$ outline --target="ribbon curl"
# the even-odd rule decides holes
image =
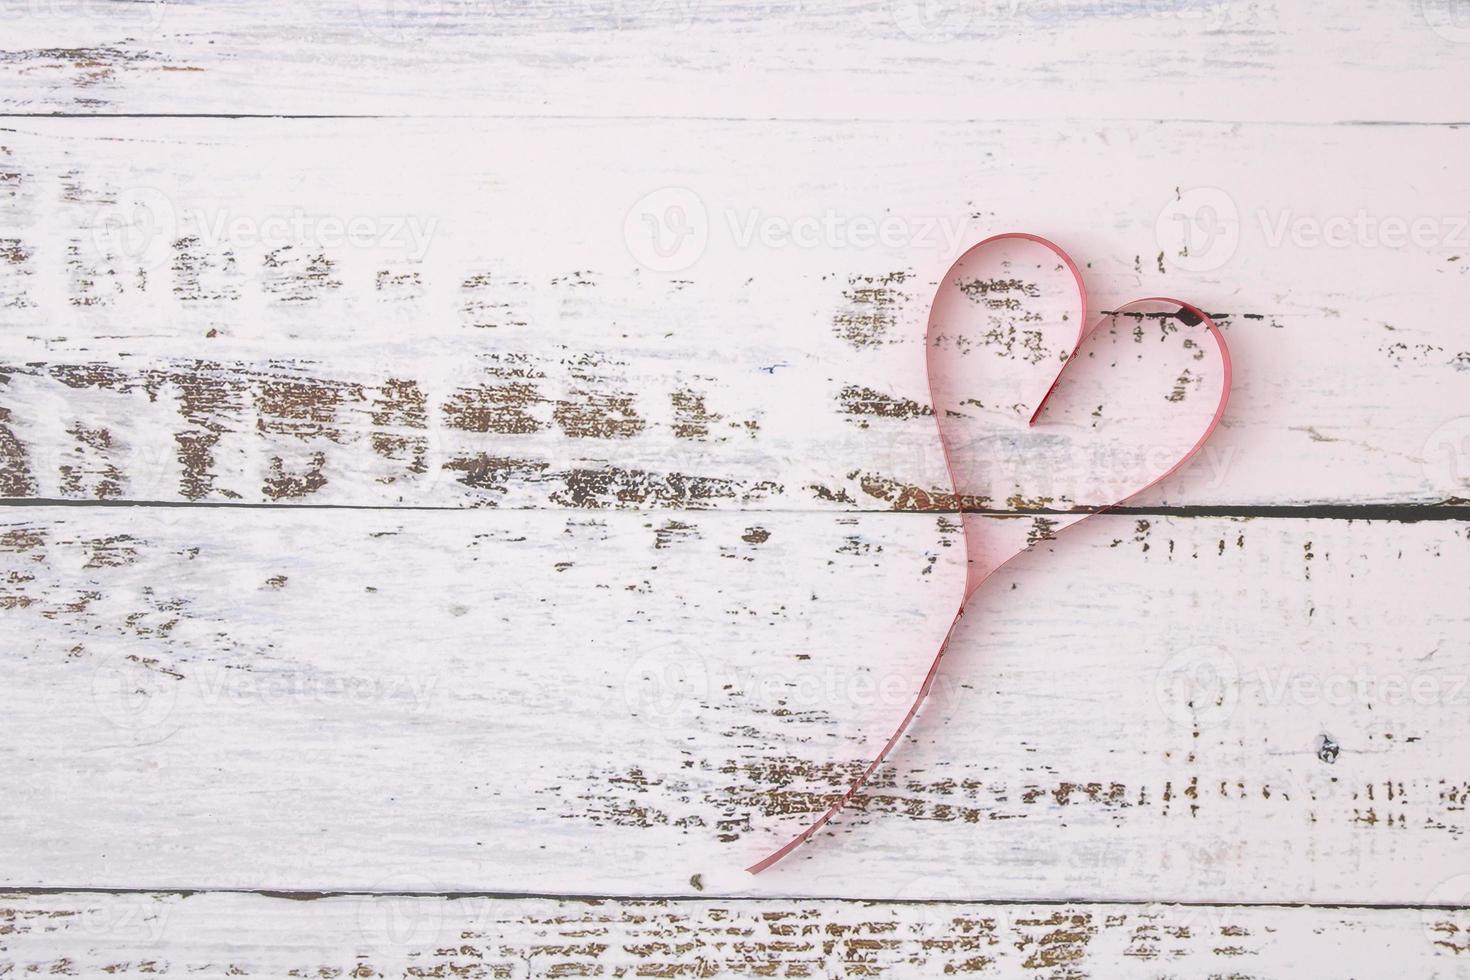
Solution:
[[[940,283],[931,306],[926,333],[926,367],[931,403],[934,407],[948,480],[961,516],[961,528],[966,550],[966,577],[964,589],[952,621],[908,709],[879,752],[839,798],[810,825],[772,853],[745,870],[758,875],[783,859],[821,830],[859,792],[904,736],[929,694],[969,600],[992,575],[1030,547],[1020,549],[989,568],[975,558],[979,551],[964,516],[963,498],[950,447],[944,432],[943,415],[935,385],[940,300],[953,275],[983,250],[1001,241],[1026,241],[1040,245],[1054,254],[1071,274],[1079,300],[1079,330],[1076,342],[1027,422],[1033,426],[1085,342],[1105,318],[1087,327],[1088,305],[1086,288],[1079,267],[1061,248],[1043,237],[1025,233],[1005,233],[988,238],[971,247],[953,263]],[[1223,371],[1223,385],[1215,411],[1196,442],[1163,473],[1116,500],[1081,514],[1058,531],[1075,525],[1147,491],[1175,473],[1197,454],[1218,426],[1226,410],[1231,384],[1232,366],[1228,349],[1217,323],[1195,305],[1167,297],[1150,297],[1127,304],[1162,303],[1177,306],[1174,315],[1190,326],[1202,324],[1217,345]]]

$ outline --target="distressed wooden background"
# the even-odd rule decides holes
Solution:
[[[1470,977],[1470,341],[1468,337],[1470,12],[1460,0],[1366,1],[1336,10],[1298,0],[1004,0],[979,4],[717,0],[336,0],[288,7],[255,0],[5,0],[0,5],[0,556],[0,976],[587,976]],[[1216,312],[1235,356],[1236,388],[1224,425],[1195,463],[1127,508],[1051,540],[1059,515],[1097,501],[1065,481],[1086,443],[1069,429],[1023,446],[961,502],[947,485],[924,373],[923,329],[935,283],[967,243],[1014,228],[1049,235],[1078,257],[1099,309],[1162,291]],[[950,618],[962,578],[958,508],[1034,547],[978,596],[929,705],[891,762],[816,843],[756,880],[740,871],[817,814],[876,750]],[[997,335],[1002,359],[1060,353]]]

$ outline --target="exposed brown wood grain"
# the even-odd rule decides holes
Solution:
[[[1291,980],[1344,977],[1455,977],[1460,964],[1454,944],[1470,924],[1466,912],[1166,905],[976,904],[957,901],[890,903],[771,900],[750,902],[451,898],[380,895],[301,896],[62,893],[55,895],[0,895],[0,975],[115,977],[251,976],[357,978],[667,977],[1020,977],[1061,980],[1198,976]],[[407,875],[384,883],[402,888],[414,884]]]
[[[370,886],[351,856],[367,834],[384,867],[413,868],[438,888],[684,891],[695,873],[710,895],[755,888],[890,896],[912,876],[952,873],[1032,899],[1064,893],[1089,899],[1213,895],[1231,900],[1424,902],[1436,881],[1457,872],[1470,786],[1453,750],[1470,691],[1464,648],[1465,530],[1459,523],[1103,516],[1058,536],[1045,517],[985,517],[974,529],[989,540],[1037,545],[974,597],[920,718],[896,754],[789,872],[752,880],[737,871],[842,793],[906,706],[959,599],[959,522],[954,516],[696,513],[81,507],[10,509],[0,542],[0,628],[19,639],[0,660],[16,734],[0,755],[0,791],[17,801],[0,819],[9,884],[69,881],[104,858],[111,884],[189,885],[200,877],[247,888]],[[222,835],[269,842],[270,855],[247,862],[211,843]],[[116,834],[146,834],[158,848],[118,851]],[[106,808],[125,783],[121,813]]]
[[[982,489],[949,486],[922,377],[924,319],[947,257],[919,228],[969,240],[1012,226],[1070,235],[1101,305],[1164,286],[1221,315],[1245,380],[1212,452],[1146,504],[1386,506],[1377,515],[1470,500],[1469,352],[1458,329],[1465,259],[1454,247],[1311,249],[1258,240],[1267,218],[1455,214],[1466,147],[1453,105],[1465,31],[1447,2],[1360,4],[1351,27],[1303,3],[914,5],[905,3],[582,5],[329,1],[282,16],[254,1],[208,6],[145,2],[36,4],[0,15],[0,112],[512,115],[512,121],[9,120],[0,130],[0,496],[12,503],[350,504],[363,511],[0,507],[0,668],[10,721],[0,748],[0,880],[16,885],[119,884],[121,892],[0,894],[0,976],[708,976],[1345,977],[1470,975],[1470,877],[1460,856],[1470,784],[1458,761],[1466,685],[1463,525],[1113,517],[1059,543],[1053,510],[1090,503],[1028,476]],[[978,608],[984,658],[942,678],[919,726],[789,878],[754,885],[729,869],[840,794],[872,752],[871,684],[886,708],[936,619],[930,594],[954,577],[961,519],[819,512],[982,510],[1018,515],[981,521],[1036,549]],[[133,207],[137,194],[230,217],[288,207],[385,223],[429,214],[449,226],[431,253],[379,255],[304,239],[256,245],[167,227],[155,261],[113,250],[97,219]],[[716,232],[703,266],[651,276],[619,227],[656,186],[691,191]],[[1020,274],[960,284],[994,329],[939,345],[1037,367],[1063,354],[1021,315],[1038,285]],[[1245,236],[1235,261],[1200,274],[1153,229],[1189,185],[1239,204]],[[729,247],[722,226],[830,218],[899,221],[900,246]],[[883,895],[899,901],[449,898],[444,891],[501,888]],[[974,902],[1002,895],[1204,898],[1198,905]],[[1277,685],[1291,671],[1319,685],[1366,674],[1374,685],[1336,704]],[[1164,407],[1192,409],[1209,386],[1192,364],[1167,374]],[[1210,900],[1398,901],[1414,907],[1235,907]],[[383,895],[265,894],[270,887],[337,883]],[[1062,470],[1078,448],[1037,443],[1018,454]],[[1193,674],[1187,642],[1206,642],[1218,690]],[[403,507],[529,509],[525,515],[422,515]],[[1222,124],[1102,122],[1145,104],[1152,119],[1222,119]],[[247,890],[196,893],[126,890],[155,883]],[[1137,323],[1134,340],[1167,340],[1170,323]],[[1009,397],[985,391],[960,404],[993,411]]]
[[[0,138],[0,205],[8,230],[0,248],[0,492],[21,497],[378,506],[664,507],[897,510],[953,507],[924,372],[924,319],[949,255],[930,242],[877,248],[741,246],[725,241],[686,274],[652,276],[629,251],[622,224],[648,181],[644,154],[580,124],[331,121],[319,127],[195,120],[156,121],[157,140],[106,120],[29,122]],[[729,190],[718,176],[746,143],[742,125],[688,122],[643,132],[640,145],[703,147],[688,177],[717,227],[734,219],[893,218],[916,230],[944,215],[965,219],[956,247],[1020,219],[1084,229],[1070,242],[1101,308],[1150,290],[1180,291],[1219,315],[1242,377],[1224,424],[1193,465],[1150,496],[1149,503],[1222,505],[1436,503],[1470,496],[1454,458],[1467,351],[1454,330],[1455,284],[1466,268],[1452,250],[1290,249],[1247,242],[1218,274],[1191,275],[1171,253],[1157,273],[1154,216],[1177,193],[1180,167],[1220,165],[1223,189],[1272,218],[1317,190],[1299,174],[1249,196],[1233,176],[1265,155],[1304,155],[1315,143],[1309,129],[1114,125],[1084,138],[1068,127],[946,127],[924,138],[942,150],[912,176],[927,194],[898,193],[882,175],[918,165],[881,123],[844,128],[815,147],[794,127],[769,124],[764,139],[774,183]],[[1459,130],[1359,128],[1338,135],[1367,173],[1327,173],[1324,191],[1379,186],[1388,217],[1418,206],[1392,189],[1444,180],[1422,160],[1460,159],[1468,145]],[[1032,328],[1023,314],[1038,290],[1030,275],[978,276],[959,284],[971,303],[994,316],[993,330],[936,339],[948,355],[1039,368],[1057,362],[1068,346]],[[1000,486],[960,489],[974,504],[1004,511],[1079,504],[1035,481],[1087,457],[1086,420],[1070,420],[1030,442],[1001,443]],[[426,251],[254,240],[229,233],[232,220],[256,215],[368,220],[385,235],[412,217],[433,225]],[[1100,200],[1044,174],[1019,177],[990,156],[1005,138],[1041,155],[1068,139],[1078,166],[1118,176],[1116,199]],[[1208,372],[1174,364],[1161,380],[1160,412],[1192,412]],[[139,256],[98,230],[147,208],[162,236]],[[973,160],[997,201],[1035,197],[1037,213],[977,211],[974,173],[953,161]],[[958,408],[1018,412],[1027,393],[983,390]],[[1172,340],[1167,321],[1126,323],[1140,349]],[[1400,138],[1414,141],[1406,174],[1379,172]],[[251,160],[260,139],[273,140],[292,167]],[[808,186],[820,172],[842,177],[816,204]],[[596,163],[599,184],[572,178],[571,159]],[[526,145],[479,168],[486,147]],[[568,189],[559,204],[536,196],[551,182]],[[1111,401],[1086,407],[1109,421],[1120,408]],[[1332,278],[1346,264],[1375,274]],[[184,171],[213,174],[207,192]]]
[[[1074,0],[933,7],[821,0],[787,8],[747,2],[671,3],[639,7],[560,2],[489,6],[448,0],[425,7],[368,0],[323,0],[286,23],[274,23],[270,6],[248,2],[217,10],[166,2],[18,5],[0,55],[5,111],[147,112],[586,115],[596,119],[629,114],[837,120],[881,118],[973,119],[977,92],[985,93],[984,109],[994,114],[1073,119],[1123,115],[1227,120],[1457,119],[1450,109],[1425,96],[1455,71],[1455,7],[1437,0],[1412,8],[1376,0],[1355,7],[1355,32],[1316,18],[1317,8],[1294,0],[1159,4],[1140,0],[1103,4]]]

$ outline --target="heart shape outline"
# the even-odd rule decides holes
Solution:
[[[932,342],[936,326],[935,311],[952,274],[980,251],[1000,241],[1027,241],[1043,246],[1060,260],[1073,277],[1078,297],[1079,327],[1076,342],[1029,418],[1028,425],[1033,427],[1088,337],[1104,322],[1104,315],[1089,325],[1088,293],[1079,267],[1063,249],[1044,237],[1024,232],[1006,232],[986,238],[970,247],[952,263],[940,281],[931,305],[925,333],[926,372],[948,480],[961,514],[960,525],[966,553],[966,583],[955,614],[910,707],[880,751],[846,791],[804,830],[760,861],[745,869],[754,876],[773,866],[820,831],[855,796],[894,749],[911,724],[928,695],[968,602],[983,583],[1032,546],[1022,547],[986,571],[977,572],[954,464],[944,432],[935,385],[934,357],[937,346]],[[1185,466],[1202,448],[1219,425],[1227,409],[1233,372],[1229,350],[1216,321],[1195,305],[1169,297],[1151,296],[1132,301],[1124,307],[1147,302],[1169,303],[1179,307],[1178,313],[1188,312],[1215,340],[1223,374],[1220,398],[1212,416],[1199,438],[1168,469],[1142,486],[1111,502],[1089,511],[1057,529],[1058,534],[1150,490]]]

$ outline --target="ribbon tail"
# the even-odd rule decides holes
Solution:
[[[760,861],[748,867],[746,871],[753,875],[759,874],[777,863],[816,834],[856,795],[895,747],[909,727],[929,693],[958,624],[966,608],[961,604],[943,639],[914,700],[895,730],[875,757],[838,800],[833,804],[809,826],[785,844]],[[972,592],[967,586],[966,598]]]

